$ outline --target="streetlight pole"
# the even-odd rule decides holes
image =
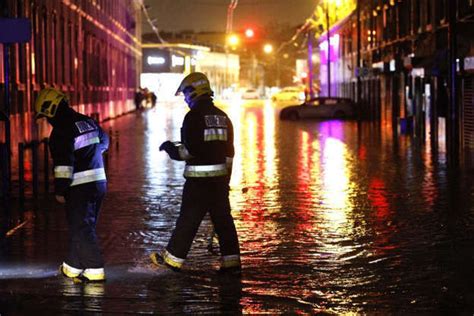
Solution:
[[[327,0],[326,5],[326,10],[327,30],[327,85],[328,97],[331,97],[331,66],[330,64],[331,60],[331,55],[330,34],[330,26],[329,5],[329,0]]]
[[[357,6],[356,10],[357,18],[357,60],[356,64],[357,82],[357,102],[360,106],[361,100],[361,80],[360,76],[361,60],[361,1],[357,0]]]
[[[278,59],[276,61],[277,73],[276,86],[279,87],[280,87],[280,63]],[[279,56],[275,57],[276,58]]]
[[[309,98],[310,100],[314,98],[313,83],[313,36],[313,32],[311,28],[309,28],[307,33],[308,39],[308,61],[307,59],[308,65],[308,76],[307,74],[308,82],[308,86]]]

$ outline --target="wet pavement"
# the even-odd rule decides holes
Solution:
[[[148,258],[149,253],[165,246],[178,214],[183,183],[183,163],[171,161],[158,147],[164,140],[179,140],[180,126],[187,109],[182,103],[159,104],[154,109],[127,115],[102,124],[112,134],[113,142],[109,151],[107,168],[109,188],[97,229],[106,262],[107,283],[103,284],[76,284],[57,275],[57,268],[66,254],[67,238],[64,210],[51,199],[19,209],[14,202],[10,210],[2,213],[3,230],[11,233],[2,240],[0,256],[0,314],[30,314],[39,310],[48,314],[87,312],[130,314],[151,313],[310,314],[320,312],[331,314],[472,314],[474,310],[474,172],[449,172],[445,165],[445,153],[432,151],[430,144],[421,144],[408,135],[394,140],[390,131],[380,124],[333,120],[289,122],[277,119],[281,106],[262,101],[244,103],[236,101],[220,105],[234,121],[236,153],[231,184],[231,203],[241,245],[243,272],[241,279],[222,276],[217,273],[219,257],[208,252],[209,220],[203,223],[186,262],[184,272],[178,273],[153,267]]]

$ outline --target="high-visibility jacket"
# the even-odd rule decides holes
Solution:
[[[184,174],[185,178],[216,178],[225,177],[229,179],[232,167],[232,161],[234,156],[233,135],[233,128],[232,123],[227,114],[215,106],[210,98],[197,101],[186,115],[183,122],[181,130],[181,142],[178,147],[179,158],[186,161]]]
[[[106,181],[106,177],[102,154],[108,149],[109,143],[109,137],[100,127],[96,122],[89,117],[68,109],[61,118],[58,118],[59,123],[53,124],[53,129],[50,136],[50,149],[54,164],[55,190],[55,195],[65,195],[69,187],[95,182]]]

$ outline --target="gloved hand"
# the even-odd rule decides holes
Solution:
[[[168,153],[175,147],[173,143],[170,141],[166,141],[162,143],[159,148],[160,151],[164,151],[163,150]]]
[[[180,157],[178,146],[174,145],[176,144],[170,141],[165,141],[159,146],[160,151],[164,150],[169,156],[171,159],[176,160],[182,160]]]

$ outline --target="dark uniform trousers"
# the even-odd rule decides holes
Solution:
[[[81,269],[88,268],[103,268],[104,262],[98,244],[96,232],[96,226],[101,205],[106,192],[106,182],[92,182],[84,184],[70,187],[66,195],[66,201],[67,219],[70,233],[69,240],[70,244],[69,251],[66,262],[70,266]]]
[[[200,224],[206,213],[209,212],[216,232],[219,238],[220,251],[222,256],[232,255],[236,255],[240,254],[237,234],[231,213],[229,198],[229,188],[228,183],[225,179],[221,180],[191,179],[188,178],[184,185],[181,209],[171,238],[166,249],[171,254],[181,259],[185,259],[189,251]]]

